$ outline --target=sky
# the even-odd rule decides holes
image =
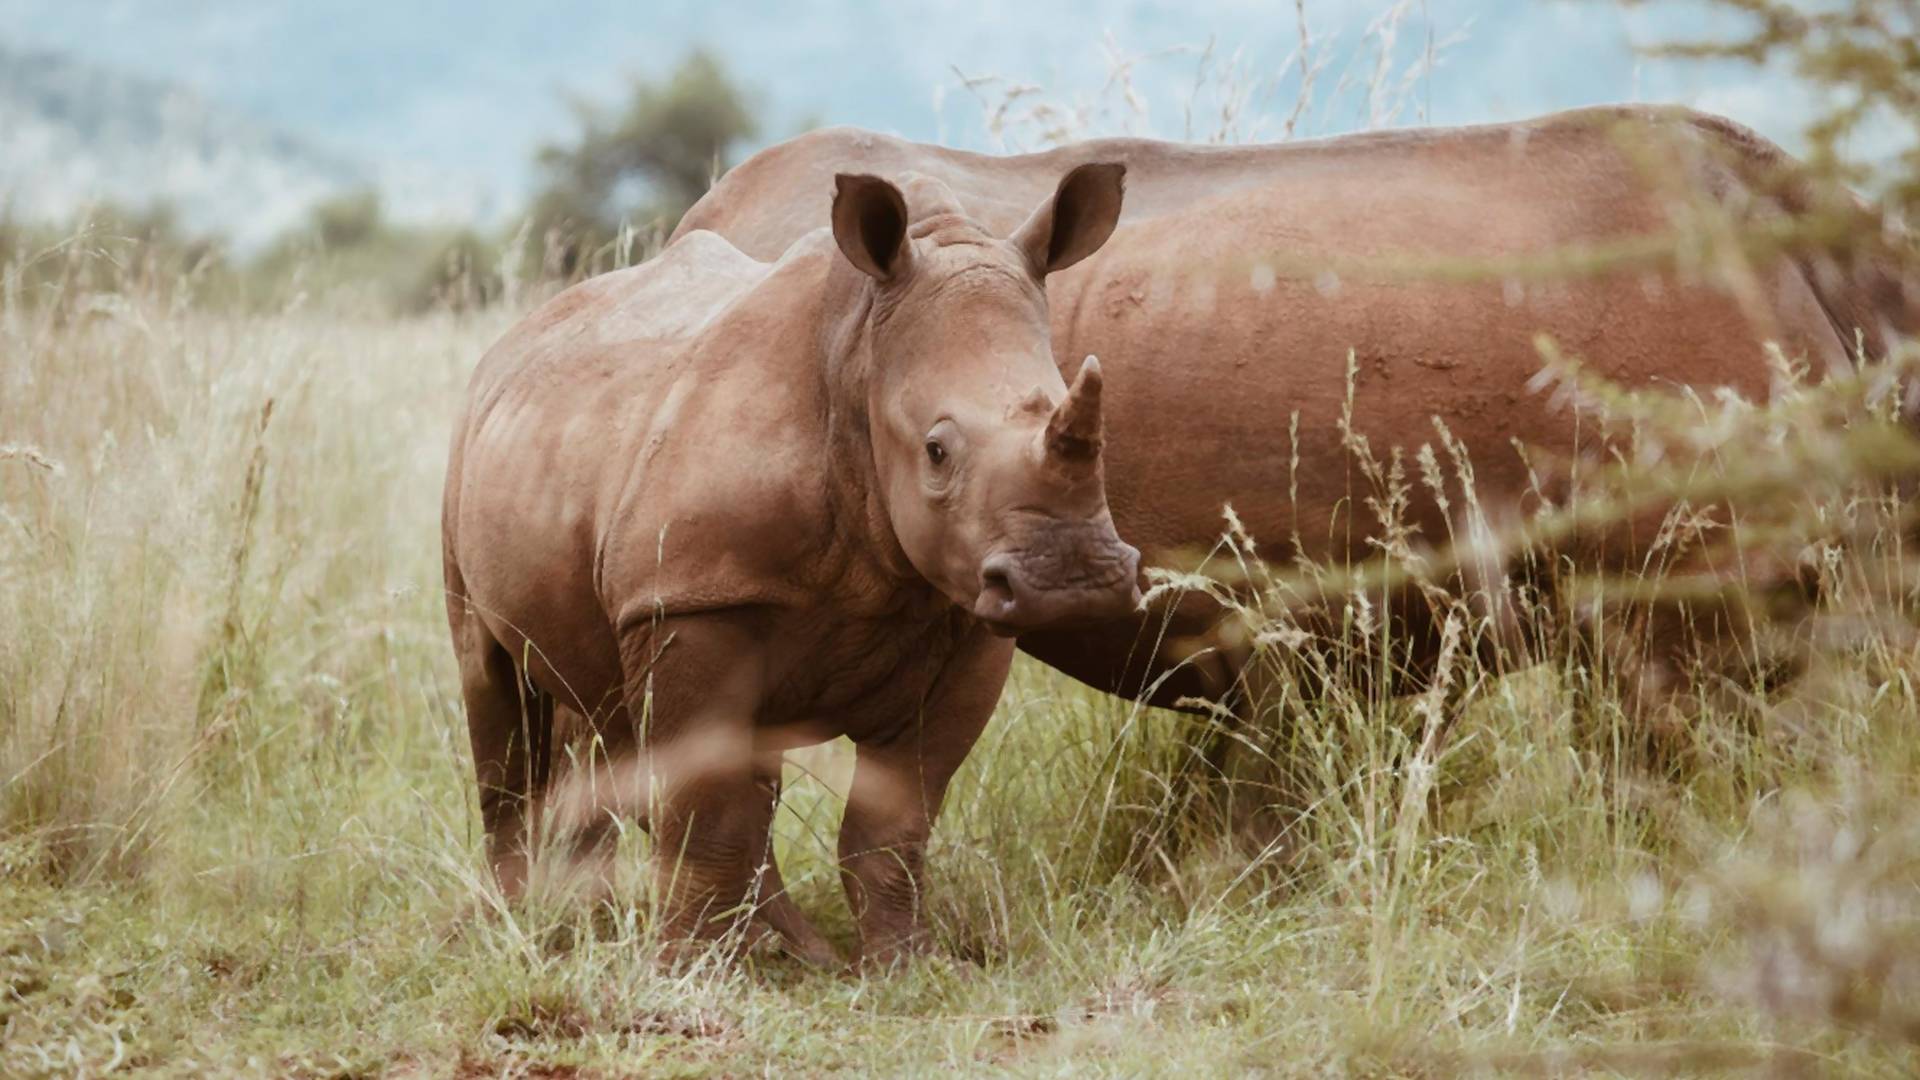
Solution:
[[[1037,0],[543,0],[0,0],[0,42],[63,51],[91,63],[186,84],[206,98],[414,183],[478,184],[507,207],[530,188],[532,150],[573,131],[567,98],[615,101],[630,78],[661,76],[691,47],[714,50],[760,105],[766,142],[822,122],[850,124],[978,149],[1016,149],[1032,139],[1031,128],[990,131],[982,104],[1018,84],[1045,88],[1025,99],[1090,109],[1085,135],[1123,130],[1172,137],[1212,134],[1227,86],[1245,94],[1237,135],[1274,137],[1293,104],[1300,75],[1287,64],[1299,41],[1293,0],[1124,0],[1101,4],[1060,4]],[[1305,0],[1309,32],[1325,64],[1302,133],[1327,135],[1381,121],[1458,123],[1517,118],[1581,104],[1629,100],[1682,102],[1725,112],[1790,145],[1811,107],[1806,95],[1777,73],[1644,60],[1634,47],[1723,25],[1686,0],[1660,0],[1629,6],[1609,0],[1408,0],[1389,68],[1398,76],[1432,44],[1439,47],[1435,69],[1405,86],[1398,114],[1371,116],[1353,81],[1372,72],[1379,43],[1367,26],[1396,0]],[[1128,61],[1141,112],[1108,82],[1116,63]],[[998,78],[969,91],[961,77]]]

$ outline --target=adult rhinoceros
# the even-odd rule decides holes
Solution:
[[[1209,546],[1222,533],[1222,506],[1231,503],[1270,559],[1304,555],[1324,564],[1372,556],[1379,537],[1340,422],[1353,358],[1352,431],[1382,456],[1436,440],[1433,417],[1445,422],[1473,460],[1480,500],[1498,510],[1523,505],[1531,480],[1516,444],[1568,456],[1578,424],[1528,385],[1542,367],[1535,339],[1545,333],[1603,375],[1626,385],[1683,384],[1767,395],[1766,340],[1828,372],[1849,365],[1858,332],[1870,355],[1920,326],[1920,290],[1869,264],[1834,272],[1805,257],[1771,256],[1743,266],[1740,296],[1672,255],[1609,263],[1607,252],[1657,252],[1676,235],[1699,236],[1703,203],[1740,224],[1788,221],[1816,197],[1780,150],[1732,122],[1679,109],[1597,108],[1512,124],[1375,133],[1271,146],[1201,147],[1107,138],[1024,156],[988,157],[843,128],[813,132],[760,152],[733,169],[684,216],[675,238],[707,229],[767,258],[825,219],[830,173],[843,168],[936,174],[989,227],[1009,227],[1060,170],[1091,159],[1124,161],[1130,184],[1123,226],[1097,256],[1049,282],[1056,360],[1064,367],[1097,352],[1114,384],[1106,400],[1108,498],[1119,530],[1151,554]],[[1206,632],[1219,611],[1189,596],[1175,613],[1149,612],[1095,627],[1022,635],[1020,648],[1095,686],[1168,704],[1191,694],[1219,699],[1235,685],[1231,664],[1187,664],[1167,643]],[[1401,670],[1416,676],[1439,637],[1423,604],[1396,605],[1413,652]],[[1450,524],[1429,499],[1408,510],[1421,538],[1444,540]]]
[[[858,756],[839,846],[866,962],[919,946],[922,852],[947,783],[989,718],[1009,665],[1013,634],[1081,619],[1115,618],[1137,605],[1137,552],[1115,534],[1102,491],[1100,365],[1088,358],[1069,389],[1053,363],[1043,278],[1086,258],[1109,236],[1120,213],[1123,167],[1096,163],[1071,169],[1018,226],[991,233],[961,212],[938,181],[837,176],[828,225],[765,264],[711,234],[691,235],[649,263],[571,287],[511,330],[480,362],[453,445],[443,506],[446,588],[492,863],[503,888],[518,893],[528,874],[529,819],[568,755],[643,763],[605,776],[615,802],[650,808],[665,937],[679,942],[716,936],[731,915],[757,899],[804,953],[822,943],[782,896],[753,895],[773,809],[766,785],[783,749],[849,735]],[[602,778],[576,768],[576,793]]]

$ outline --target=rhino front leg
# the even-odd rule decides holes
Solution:
[[[925,848],[949,782],[983,730],[1004,686],[1014,646],[981,631],[943,671],[919,716],[883,738],[856,739],[856,765],[839,839],[842,878],[859,931],[859,966],[884,968],[908,955],[929,951],[931,943],[925,928]]]
[[[815,967],[830,967],[840,960],[837,951],[804,914],[788,892],[777,863],[771,837],[771,822],[778,810],[781,788],[781,754],[762,754],[756,764],[756,779],[770,808],[758,847],[760,861],[756,867],[758,907],[757,914],[762,923],[781,939],[785,949],[796,958]]]
[[[749,912],[748,893],[751,886],[751,838],[757,830],[751,821],[738,821],[737,806],[752,794],[752,787],[710,777],[680,784],[663,802],[656,842],[653,873],[660,902],[663,965],[674,968],[737,928]]]
[[[646,790],[653,843],[653,877],[665,965],[677,965],[740,925],[751,912],[750,895],[754,871],[762,855],[771,807],[754,776],[753,726],[763,687],[764,656],[750,625],[726,615],[648,619],[622,630],[621,653],[628,709],[639,728],[645,774],[638,785]]]

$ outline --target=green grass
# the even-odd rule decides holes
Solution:
[[[470,366],[512,315],[394,320],[315,314],[215,315],[135,297],[110,303],[8,304],[0,312],[0,741],[0,1074],[564,1075],[915,1074],[950,1068],[1009,1074],[1449,1075],[1465,1072],[1912,1074],[1920,838],[1910,810],[1920,775],[1910,588],[1896,558],[1888,587],[1850,611],[1889,624],[1822,653],[1809,679],[1753,722],[1710,710],[1693,720],[1690,766],[1658,779],[1593,746],[1592,730],[1622,723],[1617,706],[1575,694],[1586,672],[1552,664],[1502,679],[1456,663],[1451,686],[1472,689],[1464,715],[1429,745],[1415,705],[1338,692],[1311,706],[1271,704],[1263,719],[1309,808],[1282,845],[1260,854],[1210,814],[1191,751],[1206,722],[1103,698],[1023,661],[988,736],[955,783],[932,854],[932,918],[946,958],[867,978],[811,971],[771,956],[669,976],[656,971],[641,888],[615,909],[499,908],[488,885],[439,586],[438,509],[447,431]],[[801,903],[845,944],[850,930],[830,856],[847,761],[833,748],[801,754],[778,826],[784,865]],[[636,883],[642,838],[627,838],[622,873]]]

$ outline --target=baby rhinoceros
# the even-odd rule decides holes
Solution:
[[[1122,165],[1076,167],[1009,238],[985,233],[934,179],[838,175],[829,229],[801,238],[776,264],[757,263],[711,233],[690,233],[648,263],[571,287],[512,329],[479,363],[453,444],[444,503],[444,572],[491,863],[504,892],[522,891],[541,810],[591,789],[588,818],[604,823],[611,806],[643,817],[653,836],[655,886],[669,961],[754,914],[806,956],[826,947],[766,871],[781,751],[846,735],[858,749],[838,850],[866,964],[922,948],[923,852],[947,784],[987,722],[1006,676],[1017,632],[1122,616],[1138,605],[1137,551],[1116,536],[1103,493],[1100,366],[1088,356],[1069,388],[1053,361],[1044,278],[1092,254],[1113,231],[1122,204]]]

